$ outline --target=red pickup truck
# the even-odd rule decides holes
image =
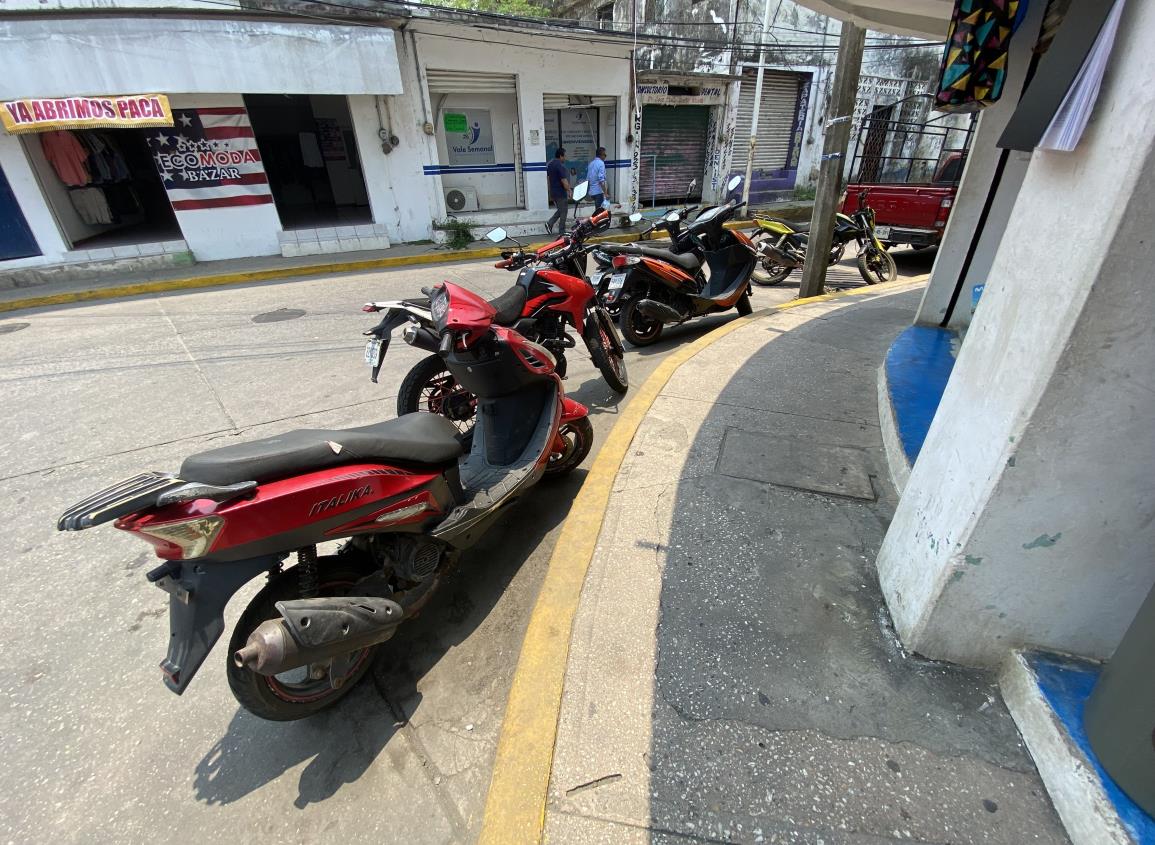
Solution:
[[[876,213],[876,236],[887,246],[906,244],[917,247],[936,246],[940,241],[954,201],[966,156],[964,150],[948,153],[940,163],[931,182],[918,184],[851,183],[847,187],[842,212],[849,215],[857,208],[859,192],[867,191],[867,203]]]

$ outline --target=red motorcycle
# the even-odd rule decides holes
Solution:
[[[490,302],[497,312],[495,323],[511,328],[551,351],[557,361],[557,373],[564,378],[567,365],[564,351],[577,345],[566,329],[571,325],[583,340],[595,364],[611,388],[619,394],[628,391],[628,376],[624,359],[624,345],[613,320],[598,300],[596,289],[586,280],[585,267],[589,248],[583,242],[588,235],[609,222],[609,211],[605,211],[577,224],[571,232],[532,252],[521,248],[503,253],[496,267],[518,272],[517,284]],[[454,376],[440,356],[434,353],[417,363],[406,376],[398,392],[397,412],[399,416],[419,411],[433,412],[454,422],[462,433],[468,432],[476,415],[476,397]],[[371,378],[375,383],[387,351],[392,330],[404,325],[403,337],[410,345],[435,353],[437,342],[427,299],[367,303],[362,310],[385,313],[380,323],[368,332],[365,360],[372,367]],[[508,239],[505,229],[497,228],[485,236],[498,244]]]
[[[152,544],[163,563],[147,574],[148,580],[169,593],[170,641],[162,668],[168,689],[183,694],[224,629],[223,611],[230,597],[251,579],[265,573],[268,582],[247,606],[232,633],[228,651],[228,683],[243,708],[271,721],[301,719],[333,704],[368,672],[376,648],[425,605],[462,550],[476,543],[503,510],[544,476],[571,472],[591,450],[592,430],[585,407],[566,397],[551,352],[496,321],[497,309],[467,290],[445,282],[431,291],[430,310],[438,338],[438,352],[451,374],[477,398],[481,409],[467,455],[455,426],[440,416],[419,414],[346,430],[301,430],[188,456],[177,475],[147,472],[102,491],[67,510],[57,523],[60,530],[80,530],[108,522]],[[317,556],[317,543],[348,537],[336,555]],[[282,569],[290,554],[296,554],[296,567]]]

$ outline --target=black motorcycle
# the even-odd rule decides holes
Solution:
[[[847,245],[853,241],[858,245],[857,267],[867,285],[893,281],[897,278],[897,268],[893,259],[875,235],[875,211],[866,204],[868,191],[862,191],[858,198],[858,209],[851,215],[836,212],[828,267],[842,260]],[[754,217],[758,229],[751,237],[758,250],[758,266],[752,275],[752,282],[762,286],[774,286],[785,280],[795,268],[802,267],[805,261],[810,227],[808,223],[787,222],[779,219]]]

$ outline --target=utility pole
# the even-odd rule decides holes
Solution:
[[[864,28],[843,21],[834,79],[824,130],[824,142],[802,278],[799,293],[800,298],[820,295],[823,291],[832,239],[832,231],[853,117],[853,111],[860,73],[865,37]]]
[[[752,116],[746,167],[742,189],[742,199],[744,203],[748,203],[749,199],[760,110],[761,98],[766,60],[766,44],[770,22],[770,10],[771,0],[763,0],[764,7],[760,43],[759,60],[757,72]],[[734,24],[737,28],[737,19]]]

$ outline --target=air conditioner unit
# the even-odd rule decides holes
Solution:
[[[452,212],[477,211],[479,208],[476,189],[471,187],[454,187],[445,189],[444,194],[447,211]]]

